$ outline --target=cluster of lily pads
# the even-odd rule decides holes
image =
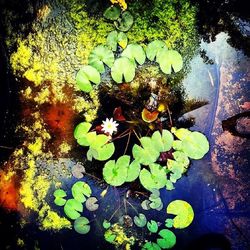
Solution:
[[[93,88],[93,84],[99,85],[101,81],[101,76],[105,71],[106,67],[110,68],[112,78],[116,83],[131,82],[134,78],[137,65],[143,65],[147,59],[152,62],[155,61],[159,64],[161,70],[167,74],[171,74],[173,68],[174,72],[179,72],[183,66],[182,56],[177,51],[168,49],[164,41],[157,40],[153,41],[147,45],[145,51],[142,45],[136,44],[128,44],[128,40],[127,36],[124,32],[128,31],[131,27],[133,23],[133,18],[129,11],[121,12],[120,8],[116,6],[110,6],[104,13],[104,17],[110,20],[114,21],[116,27],[118,31],[113,31],[108,34],[105,45],[99,45],[92,50],[89,56],[88,65],[83,66],[78,72],[76,76],[76,82],[79,89],[85,92],[90,92]],[[117,46],[118,44],[123,51],[117,51]],[[115,59],[115,52],[120,58]]]
[[[147,220],[146,216],[142,213],[138,213],[138,215],[134,216],[133,221],[135,225],[140,228],[146,227],[148,231],[152,234],[158,233],[158,238],[157,236],[156,242],[147,241],[143,244],[142,249],[154,250],[169,249],[173,247],[176,243],[176,237],[174,233],[169,228],[182,229],[188,227],[192,222],[194,218],[194,212],[190,204],[185,201],[181,200],[175,200],[168,205],[166,210],[167,214],[176,216],[173,219],[167,218],[164,225],[161,223],[154,220]],[[105,236],[105,240],[114,245],[118,236],[117,231],[113,229],[116,228],[117,224],[112,225],[109,221],[105,220],[103,222],[103,227],[107,230],[104,235]],[[156,190],[152,195],[159,195]]]
[[[55,198],[54,203],[58,206],[64,206],[64,212],[69,219],[74,220],[74,227],[75,231],[81,234],[86,234],[90,231],[90,227],[88,218],[80,216],[83,211],[83,203],[85,203],[86,208],[90,211],[94,211],[98,209],[99,205],[97,203],[97,198],[95,197],[91,197],[92,191],[89,185],[86,183],[82,181],[78,181],[72,186],[71,191],[73,198],[66,200],[67,193],[62,189],[56,189],[53,194]]]
[[[122,155],[116,160],[110,160],[105,163],[103,170],[103,176],[105,181],[112,186],[120,186],[127,182],[135,181],[138,177],[143,187],[149,190],[158,189],[165,187],[169,190],[174,189],[173,185],[186,171],[190,163],[190,159],[201,159],[209,151],[209,144],[207,138],[200,132],[194,132],[183,128],[177,129],[173,127],[170,131],[163,128],[162,132],[156,130],[151,137],[147,136],[142,137],[139,139],[140,145],[135,144],[132,149],[133,158],[129,155]],[[91,161],[93,158],[100,161],[106,161],[115,153],[115,146],[108,136],[104,134],[98,134],[94,131],[89,132],[92,125],[86,122],[82,122],[75,127],[74,135],[79,145],[89,147],[87,154],[87,159]],[[166,153],[171,153],[172,157],[167,159],[166,160],[166,165],[161,165],[159,161]]]

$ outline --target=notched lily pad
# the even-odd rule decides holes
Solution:
[[[90,196],[92,192],[90,186],[86,183],[82,181],[79,181],[77,182],[72,186],[71,191],[72,189],[72,194],[75,200],[76,200],[82,203],[86,201],[85,195],[86,197],[90,197]]]
[[[73,166],[71,170],[72,174],[75,178],[79,179],[83,178],[83,177],[86,172],[85,168],[84,167],[84,166],[79,163],[77,163],[77,164]]]
[[[111,31],[107,37],[107,45],[112,51],[116,51],[117,49],[117,45],[118,45],[123,49],[125,49],[127,45],[128,41],[127,35],[123,32]]]
[[[80,217],[76,219],[74,223],[74,227],[75,231],[79,233],[80,234],[87,234],[90,230],[89,220],[85,217]]]
[[[67,216],[68,217],[73,220],[78,219],[76,218],[80,217],[80,212],[84,211],[83,210],[83,206],[82,203],[77,200],[73,199],[69,199],[65,204],[64,209],[64,211]]]
[[[163,249],[169,249],[173,247],[176,243],[176,238],[175,234],[171,231],[167,229],[164,229],[159,232],[159,236],[163,237],[162,238],[158,238],[157,240],[157,244]]]
[[[144,227],[146,225],[147,221],[146,216],[144,214],[140,213],[139,214],[139,215],[134,217],[134,222],[136,226],[140,227]]]
[[[99,204],[97,204],[98,201],[96,197],[89,197],[86,201],[85,203],[86,207],[89,211],[95,211],[99,208]]]
[[[113,21],[118,19],[120,15],[121,11],[122,10],[118,7],[114,5],[111,6],[104,11],[104,14],[103,14],[106,19],[113,20]]]
[[[121,17],[114,22],[115,25],[118,30],[125,32],[129,30],[132,26],[134,21],[134,19],[130,12],[128,11],[126,11],[122,13]]]

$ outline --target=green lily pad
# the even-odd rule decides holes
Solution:
[[[100,73],[104,73],[105,71],[105,69],[104,64],[105,64],[110,68],[111,68],[114,62],[114,55],[112,51],[107,47],[103,45],[99,45],[92,50],[89,56],[88,61],[89,65],[90,65],[98,70]]]
[[[141,65],[145,62],[146,56],[146,55],[143,48],[138,44],[129,44],[125,50],[123,51],[121,55],[135,61],[139,64]]]
[[[141,184],[146,188],[146,189],[151,190],[154,188],[159,189],[165,186],[167,181],[165,170],[165,168],[159,165],[154,163],[149,165],[150,171],[146,169],[142,169],[139,176]]]
[[[199,132],[193,132],[185,138],[182,142],[182,149],[185,154],[192,159],[196,159],[197,160],[203,158],[205,154],[209,151],[209,143],[206,137],[206,136]]]
[[[148,200],[144,200],[141,204],[142,208],[145,210],[149,210],[150,208],[150,203],[152,203]]]
[[[65,204],[64,209],[64,211],[67,216],[68,217],[73,220],[78,219],[76,218],[80,217],[80,213],[78,213],[83,211],[83,207],[82,203],[77,200],[73,199],[69,199]]]
[[[114,234],[110,229],[108,230],[104,233],[104,237],[107,242],[112,243],[114,242],[117,236],[118,235]]]
[[[151,198],[152,199],[148,198],[151,200],[150,206],[152,209],[156,209],[162,206],[162,202],[160,197],[158,198],[153,199]]]
[[[162,48],[166,48],[166,46],[165,42],[159,40],[155,40],[148,44],[147,49],[146,47],[146,52],[147,58],[151,61],[155,60],[157,54]]]
[[[138,178],[141,168],[141,166],[139,162],[135,160],[128,166],[127,172],[128,170],[127,175],[126,182],[131,182]]]
[[[166,189],[170,191],[174,189],[174,187],[173,183],[169,180],[167,180],[166,187]]]
[[[166,48],[162,48],[164,49],[159,50],[157,54],[157,61],[159,64],[162,71],[167,74],[171,74],[173,68],[174,72],[178,72],[182,69],[183,65],[183,63],[182,56],[177,51],[173,50],[169,50]]]
[[[86,122],[82,122],[80,123],[75,127],[74,132],[74,137],[75,139],[79,139],[86,136],[86,135],[90,129],[92,125],[90,123]]]
[[[158,225],[156,221],[152,220],[147,222],[147,227],[150,232],[155,233],[158,231]]]
[[[157,240],[157,244],[163,249],[169,249],[173,247],[176,243],[176,238],[175,234],[171,231],[167,229],[164,229],[160,231],[159,234],[162,238],[158,238]]]
[[[104,14],[103,14],[106,19],[113,20],[113,21],[118,19],[120,15],[121,11],[122,10],[118,7],[113,5],[111,6],[104,11]]]
[[[135,75],[135,66],[133,62],[129,58],[125,57],[122,57],[115,60],[114,64],[111,69],[111,75],[114,81],[118,83],[122,83],[124,77],[125,82],[130,82],[134,79]]]
[[[103,222],[103,228],[105,229],[109,229],[111,225],[111,223],[105,219]]]
[[[67,196],[67,195],[65,191],[61,189],[57,189],[53,194],[55,198],[54,201],[55,204],[59,206],[61,206],[65,205],[66,201],[67,200],[63,198]]]
[[[167,213],[170,214],[176,215],[176,216],[173,220],[173,224],[174,228],[182,229],[188,227],[192,222],[194,218],[194,212],[191,205],[185,201],[181,200],[175,200],[170,203],[167,208]]]
[[[130,12],[128,11],[126,11],[122,13],[121,17],[114,22],[115,25],[118,30],[125,32],[129,30],[132,26],[134,21],[134,19]]]
[[[142,250],[161,250],[161,249],[156,243],[152,242],[147,242],[143,245]]]
[[[93,67],[89,65],[88,65],[86,66],[85,66],[79,70],[76,76],[76,83],[79,89],[85,92],[90,92],[93,88],[91,83],[99,84],[101,82],[100,73]]]
[[[103,169],[103,176],[105,181],[109,184],[113,186],[120,186],[126,182],[127,176],[128,168],[130,160],[130,156],[126,155],[119,157],[116,163],[114,160],[112,160],[108,161],[105,165]]]
[[[135,225],[139,227],[143,227],[147,224],[147,220],[145,215],[141,213],[139,213],[139,215],[134,217],[134,221]]]
[[[85,217],[80,217],[76,219],[74,223],[74,228],[77,233],[82,234],[87,234],[90,230],[89,220]]]
[[[117,46],[118,44],[121,48],[125,49],[127,45],[128,41],[127,35],[123,32],[111,31],[107,37],[107,45],[112,51],[116,51],[117,50]]]
[[[165,226],[168,228],[172,228],[174,223],[173,219],[168,218],[168,219],[165,220]]]
[[[97,160],[101,161],[105,161],[109,159],[114,153],[115,152],[115,148],[114,143],[109,143],[105,144],[105,145],[101,147],[96,150],[97,154],[98,155],[94,155],[93,153],[93,157]]]
[[[82,203],[86,201],[86,200],[85,196],[90,197],[90,196],[92,192],[90,186],[86,183],[82,181],[79,181],[77,182],[73,185],[71,189],[72,191],[72,195],[74,198],[76,200]]]

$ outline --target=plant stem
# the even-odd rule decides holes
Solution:
[[[170,121],[171,128],[173,125],[171,115],[168,105],[167,104],[167,109]]]
[[[131,131],[130,129],[128,136],[128,138],[124,152],[124,156],[125,154],[127,151],[127,150],[129,143],[131,135]]]
[[[140,141],[140,139],[138,135],[135,130],[134,128],[133,131],[138,140]]]

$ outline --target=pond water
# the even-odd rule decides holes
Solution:
[[[129,215],[133,218],[138,212],[145,214],[148,220],[152,219],[162,224],[166,223],[166,206],[173,200],[185,200],[192,206],[195,216],[191,225],[183,229],[172,229],[178,239],[173,249],[212,249],[232,249],[247,250],[250,246],[250,193],[249,171],[250,161],[249,121],[250,99],[250,67],[249,48],[242,44],[248,44],[250,24],[243,9],[227,16],[225,10],[232,11],[229,7],[223,10],[225,2],[211,4],[211,8],[220,8],[209,21],[201,17],[207,4],[201,0],[195,16],[199,33],[190,47],[180,49],[186,56],[184,62],[185,73],[167,81],[177,81],[183,94],[183,98],[178,99],[180,110],[171,110],[175,124],[185,124],[185,121],[192,121],[190,129],[204,133],[209,140],[210,150],[202,160],[192,160],[189,169],[175,185],[175,189],[170,191],[163,188],[160,193],[164,208],[160,211],[153,210],[145,211],[141,208],[141,203],[149,194],[137,183],[116,188],[106,184],[102,177],[102,165],[95,161],[90,164],[84,156],[87,151],[76,145],[73,135],[74,125],[94,115],[94,125],[99,125],[106,115],[110,115],[116,105],[131,100],[119,95],[111,101],[100,101],[104,107],[100,107],[96,96],[84,97],[75,90],[70,78],[83,63],[79,58],[84,57],[84,52],[98,36],[92,40],[82,35],[89,30],[78,22],[79,29],[74,30],[67,16],[67,1],[56,1],[55,5],[50,1],[25,1],[24,12],[21,16],[14,3],[1,1],[1,53],[0,64],[2,80],[1,89],[1,115],[0,158],[1,162],[0,183],[0,230],[1,234],[0,249],[116,249],[113,245],[104,240],[103,219],[109,220],[113,223],[118,222],[123,215]],[[77,234],[74,230],[66,228],[60,229],[62,221],[51,219],[50,224],[47,228],[45,219],[51,209],[64,217],[63,208],[56,206],[53,202],[53,192],[58,186],[68,191],[78,179],[72,175],[72,168],[78,164],[83,165],[88,172],[80,179],[89,184],[92,190],[92,196],[97,197],[99,206],[98,210],[91,212],[85,209],[82,214],[90,220],[91,230],[87,235]],[[140,249],[145,239],[156,241],[156,235],[149,235],[147,230],[143,228],[124,226],[127,236],[136,236],[137,242],[132,249]],[[87,8],[90,13],[101,12],[108,6],[110,2],[87,1]],[[154,70],[143,72],[139,77],[139,82],[149,83]],[[24,50],[20,57],[16,52],[23,46],[27,49],[31,45],[33,55],[27,57],[28,50]],[[105,32],[93,20],[88,23],[93,30],[98,29],[100,33]],[[42,79],[47,79],[41,86],[39,82],[39,72],[43,72]],[[186,108],[189,100],[194,101],[194,108]],[[152,77],[153,81],[162,84],[165,80]],[[132,105],[136,106],[144,96],[135,99]],[[76,13],[81,13],[82,9],[78,6],[72,10]],[[39,60],[49,67],[44,69],[38,64]],[[111,82],[107,73],[102,81]],[[127,109],[125,104],[123,112],[127,115],[131,115]],[[18,21],[25,23],[19,31]],[[34,71],[27,73],[34,65],[38,66]],[[162,20],[154,17],[155,25]],[[129,91],[127,85],[123,85],[122,90]],[[228,1],[229,6],[235,6],[233,1]],[[72,41],[72,45],[68,44],[67,35]],[[124,141],[119,151],[124,151]],[[74,21],[79,18],[70,14]],[[182,6],[186,1],[176,2]],[[132,137],[131,142],[136,141],[136,136]],[[134,1],[133,8],[140,2]],[[54,22],[56,27],[47,25]],[[61,55],[56,53],[59,46]],[[62,85],[62,79],[68,83]],[[133,112],[142,112],[135,108]],[[48,16],[52,20],[47,23]],[[123,245],[117,249],[125,249]],[[60,66],[57,72],[57,62]],[[179,116],[174,117],[175,111]],[[138,28],[135,21],[134,28]],[[239,33],[241,37],[236,38]],[[113,98],[111,94],[107,96]]]

